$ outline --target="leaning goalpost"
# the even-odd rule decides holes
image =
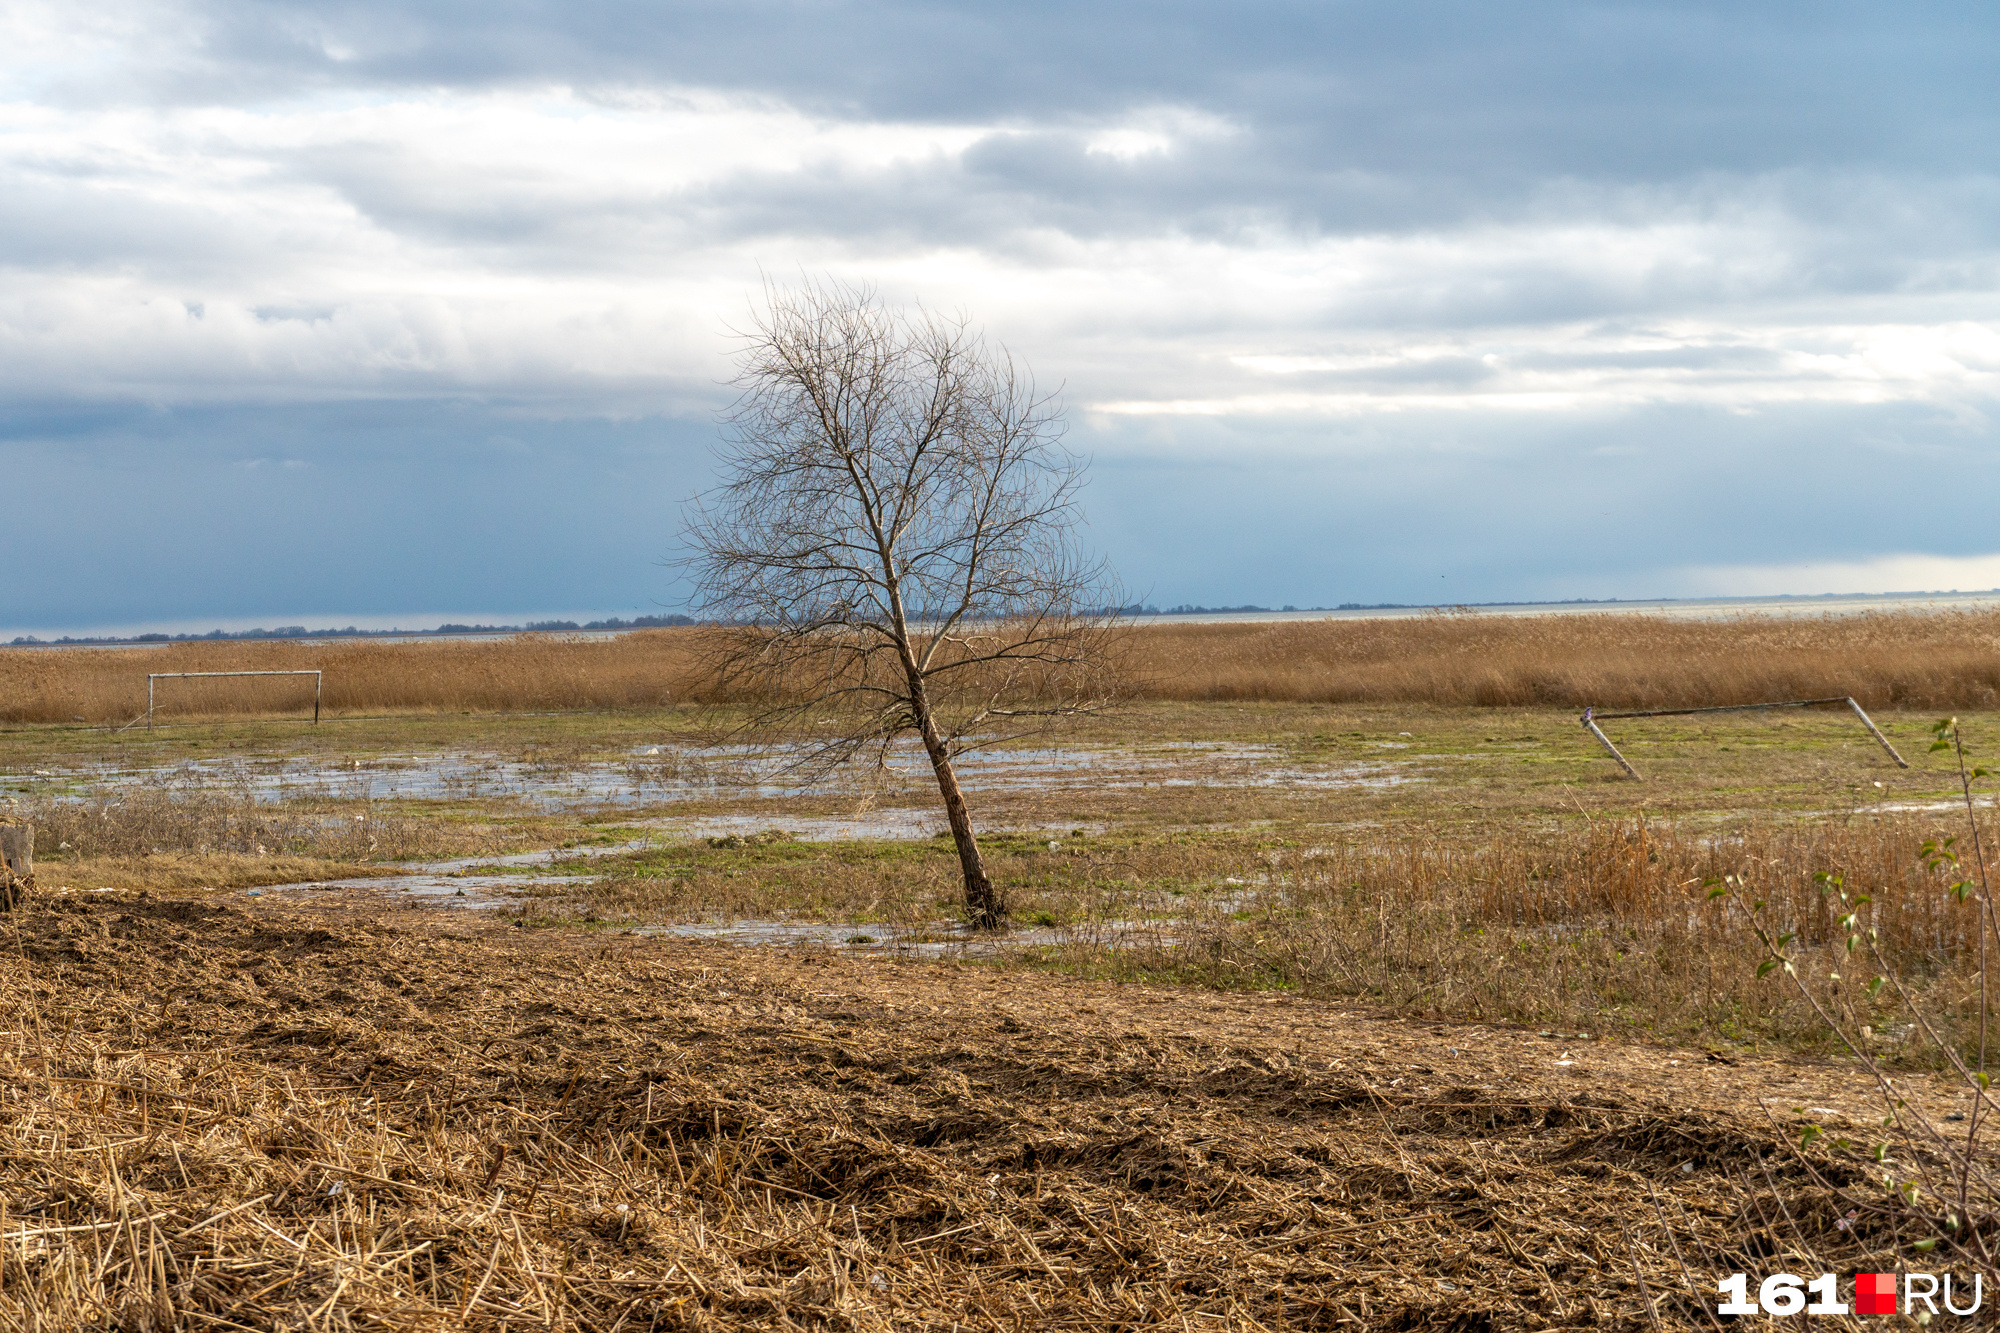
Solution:
[[[1847,705],[1867,730],[1900,768],[1910,767],[1856,700],[1848,696],[1834,697],[1738,705],[1600,713],[1593,708],[1587,708],[1580,719],[1581,724],[1610,754],[1631,778],[1643,781],[1642,776],[1620,752],[1598,724],[1608,719],[1662,717],[1773,709]]]
[[[155,683],[161,679],[180,679],[204,677],[277,676],[311,675],[315,677],[313,701],[313,721],[316,726],[320,718],[320,709],[323,674],[320,669],[306,670],[279,670],[149,673],[147,695],[148,700],[145,718],[149,730],[153,729],[153,717],[155,705]]]

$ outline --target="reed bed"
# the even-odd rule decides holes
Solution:
[[[1990,708],[2000,699],[2000,612],[1946,611],[1807,618],[1750,617],[1712,621],[1677,620],[1647,615],[1559,615],[1522,618],[1449,614],[1397,619],[1141,627],[1129,640],[1128,676],[1135,698],[1193,700],[1402,703],[1462,706],[1685,707],[1849,695],[1871,708]]]
[[[1399,703],[1461,706],[1672,707],[1851,694],[1869,708],[1990,708],[2000,704],[2000,612],[1946,611],[1690,622],[1646,615],[1429,616],[1401,619],[1130,627],[1114,658],[1126,697],[1139,700]],[[639,631],[611,639],[531,634],[495,641],[190,643],[152,649],[0,649],[0,722],[122,724],[144,711],[146,674],[164,671],[322,669],[326,710],[333,714],[653,708],[677,704],[746,702],[706,677],[701,629]],[[310,685],[282,679],[163,682],[161,717],[301,714],[310,708]]]
[[[123,724],[145,714],[147,674],[162,672],[319,670],[324,672],[322,708],[326,714],[526,711],[654,708],[685,700],[696,666],[695,640],[687,633],[654,630],[610,638],[533,634],[500,640],[373,642],[258,641],[177,644],[160,648],[80,649],[0,649],[0,721]],[[155,717],[162,719],[253,715],[310,716],[312,680],[282,677],[159,681]]]
[[[1921,1233],[1846,1148],[1793,1149],[1790,1128],[1671,1092],[1666,1063],[1593,1046],[1578,1070],[1530,1037],[1470,1029],[1450,1039],[1294,1002],[1218,997],[1194,1006],[1159,994],[945,967],[883,968],[834,959],[663,949],[583,950],[347,918],[134,898],[31,903],[6,919],[0,979],[0,1325],[25,1331],[255,1329],[938,1329],[1014,1330],[1707,1328],[1713,1273],[1801,1262],[1884,1270]]]

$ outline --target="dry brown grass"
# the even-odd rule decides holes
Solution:
[[[161,853],[157,855],[85,857],[75,858],[66,855],[38,861],[35,880],[42,890],[57,893],[90,893],[108,891],[146,891],[191,894],[346,879],[396,873],[392,868],[315,857]]]
[[[472,938],[389,923],[138,898],[34,903],[0,923],[0,1326],[27,1331],[466,1329],[1140,1330],[1702,1328],[1718,1271],[1888,1270],[1922,1232],[1873,1179],[1860,1148],[1793,1149],[1796,1127],[1732,1109],[1755,1096],[1801,1096],[1798,1069],[1669,1064],[1667,1053],[1556,1045],[1486,1028],[1427,1032],[1296,1000],[1161,993],[954,969],[648,948],[579,951],[556,941]],[[1805,1096],[1866,1112],[1865,1089],[1822,1068]]]
[[[2000,702],[2000,612],[1951,612],[1689,622],[1642,615],[1466,616],[1248,624],[1136,626],[1124,642],[1121,667],[1132,697],[1141,699],[1408,703],[1433,705],[1607,707],[1687,706],[1850,694],[1869,707],[1990,708]],[[143,712],[149,671],[324,669],[326,709],[333,714],[648,708],[686,702],[728,703],[703,676],[700,630],[662,630],[602,639],[542,634],[480,642],[324,643],[195,643],[152,649],[0,649],[0,721],[123,723]],[[163,682],[161,717],[299,713],[310,708],[310,687],[295,680],[248,680]]]
[[[152,783],[95,793],[88,799],[43,799],[9,803],[14,818],[34,825],[37,865],[52,873],[67,861],[147,857],[168,854],[295,858],[349,862],[404,860],[486,849],[492,841],[476,831],[390,813],[363,802],[264,802],[230,792]]]
[[[1871,997],[1867,985],[1883,966],[1904,984],[1945,1039],[1969,1055],[1978,1037],[1976,905],[1952,898],[1949,876],[1918,861],[1924,840],[1963,832],[1963,818],[1943,814],[1760,823],[1728,830],[1646,821],[1573,821],[1561,829],[1504,828],[1472,836],[1405,827],[1365,841],[1267,852],[1249,883],[1231,893],[1190,893],[1170,919],[1167,942],[1109,941],[1085,923],[1074,944],[1045,951],[1044,960],[1106,975],[1170,977],[1226,987],[1290,986],[1312,994],[1362,996],[1409,1012],[1590,1030],[1644,1031],[1677,1040],[1777,1041],[1800,1048],[1833,1048],[1836,1039],[1796,989],[1756,973],[1768,954],[1740,908],[1710,896],[1710,887],[1737,876],[1743,902],[1764,901],[1764,924],[1773,936],[1795,933],[1799,973],[1849,1030],[1870,1029],[1884,1058],[1938,1059],[1912,1043],[1911,1016],[1891,989]],[[1859,919],[1879,940],[1880,963],[1846,954],[1839,905],[1817,875],[1840,874],[1851,892],[1871,895]]]
[[[1012,902],[1015,924],[1056,928],[1060,943],[1022,948],[1021,961],[1094,976],[1193,983],[1228,990],[1287,989],[1324,997],[1359,997],[1409,1013],[1460,1020],[1503,1020],[1566,1030],[1637,1032],[1678,1040],[1832,1050],[1838,1042],[1797,990],[1756,974],[1767,953],[1742,911],[1709,890],[1735,876],[1744,903],[1762,900],[1769,933],[1797,935],[1798,968],[1825,1005],[1852,1030],[1869,1028],[1879,1054],[1892,1061],[1936,1063],[1894,990],[1871,997],[1867,984],[1884,968],[1905,986],[1946,1041],[1969,1053],[1978,1037],[1976,906],[1950,895],[1951,874],[1927,869],[1918,854],[1924,841],[1963,833],[1963,815],[1945,812],[1712,823],[1604,817],[1474,826],[1415,823],[1317,832],[1128,832],[1093,838],[995,835],[986,842],[992,872]],[[934,841],[897,844],[677,845],[565,868],[593,879],[531,891],[533,919],[619,925],[772,919],[933,931],[955,914],[952,849]],[[1859,915],[1879,943],[1880,963],[1846,957],[1840,905],[1817,876],[1825,872],[1874,900]],[[2000,828],[1986,816],[1988,846]]]
[[[231,642],[179,644],[155,649],[0,649],[0,722],[128,722],[146,710],[146,675],[159,672],[320,669],[325,673],[323,707],[328,713],[512,711],[654,707],[684,699],[694,658],[689,635],[657,630],[608,639],[529,634],[496,641],[338,642]],[[157,694],[158,717],[310,714],[313,688],[309,678],[248,679],[160,681]]]
[[[1926,708],[1991,707],[2000,696],[2000,612],[1949,612],[1809,618],[1750,618],[1722,621],[1673,620],[1647,615],[1488,616],[1444,615],[1397,619],[1143,627],[1131,637],[1129,669],[1138,697],[1158,699],[1400,703],[1489,706],[1672,707],[1850,695],[1869,707]]]

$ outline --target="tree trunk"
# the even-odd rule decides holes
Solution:
[[[960,860],[964,880],[967,914],[972,924],[978,929],[1000,929],[1006,922],[1007,906],[1002,895],[987,875],[972,823],[944,741],[927,721],[920,733],[936,774],[949,824]]]

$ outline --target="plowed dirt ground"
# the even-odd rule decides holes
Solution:
[[[1610,1044],[1580,1036],[1410,1022],[1289,996],[1122,987],[985,967],[523,931],[493,919],[387,907],[361,893],[312,904],[117,895],[37,899],[0,920],[0,1239],[0,1327],[680,1329],[1505,1329],[1711,1327],[1717,1277],[1770,1270],[1807,1250],[1858,1268],[1902,1243],[1887,1214],[1838,1225],[1875,1164],[1827,1141],[1879,1122],[1881,1093],[1847,1067]],[[1899,1090],[1941,1119],[1955,1108],[1942,1083],[1915,1075]],[[1798,1151],[1801,1119],[1825,1125],[1830,1139]]]

